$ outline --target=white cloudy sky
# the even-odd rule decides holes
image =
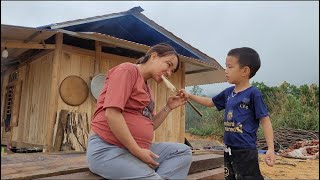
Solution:
[[[270,86],[276,86],[286,81],[292,84],[298,85],[315,83],[319,85],[319,2],[315,1],[297,2],[299,1],[267,2],[256,1],[248,2],[235,2],[229,1],[225,2],[211,1],[194,2],[190,1],[147,1],[93,1],[89,2],[83,1],[63,1],[59,2],[51,1],[32,1],[28,2],[18,1],[1,1],[1,24],[5,24],[34,27],[71,20],[124,11],[136,6],[140,6],[144,9],[142,13],[196,48],[216,59],[224,67],[227,52],[233,48],[246,46],[254,48],[260,55],[262,65],[260,69],[252,80],[262,82]],[[212,93],[228,86],[227,83],[202,86],[205,93]]]

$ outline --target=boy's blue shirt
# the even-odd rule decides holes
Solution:
[[[257,88],[252,86],[243,91],[237,93],[236,95],[233,93],[235,86],[226,89],[211,99],[219,111],[225,108],[224,121],[224,125],[225,129],[224,136],[224,141],[225,145],[236,148],[243,148],[256,149],[257,131],[260,123],[259,119],[263,117],[269,116],[268,112],[261,93]]]

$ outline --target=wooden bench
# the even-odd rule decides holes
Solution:
[[[94,179],[104,179],[90,172],[87,166],[85,155],[85,153],[61,153],[51,154],[39,153],[19,154],[1,155],[1,179]],[[203,154],[193,155],[192,159],[192,163],[189,172],[188,179],[204,179],[208,178],[213,179],[223,179],[223,155],[217,154],[207,154]]]
[[[187,177],[188,180],[200,180],[210,179],[215,180],[220,179],[224,179],[224,170],[223,165],[222,167],[214,168],[216,169],[206,170],[201,172],[190,174]],[[65,175],[54,176],[37,179],[38,180],[55,180],[62,179],[69,180],[73,179],[84,180],[100,180],[105,179],[100,176],[96,175],[89,171],[85,171],[85,172],[74,173]]]

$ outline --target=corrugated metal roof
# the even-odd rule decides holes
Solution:
[[[1,25],[1,41],[4,42],[8,40],[11,41],[13,40],[21,42],[28,42],[39,43],[47,39],[55,34],[59,32],[79,38],[84,39],[91,40],[95,40],[106,43],[111,44],[124,48],[144,53],[151,47],[144,44],[137,43],[107,35],[101,33],[91,32],[74,32],[66,30],[61,29],[53,30],[43,30],[32,28],[17,26],[5,25]],[[219,67],[214,64],[205,62],[191,57],[184,56],[179,54],[180,58],[186,63],[186,86],[225,82],[224,69]],[[1,63],[10,61],[14,61],[29,49],[9,49],[9,58],[4,61],[2,58]],[[4,66],[1,66],[1,73],[2,71]]]
[[[73,36],[80,38],[87,39],[95,40],[106,43],[111,44],[124,48],[136,51],[145,53],[149,50],[150,46],[122,39],[100,33],[90,32],[74,32],[66,30],[60,29],[56,31],[60,32]],[[215,69],[221,69],[213,64],[211,64],[198,60],[200,59],[196,59],[184,56],[180,54],[179,55],[186,63],[197,64],[202,67],[201,70],[204,67]]]
[[[60,29],[64,29],[69,31],[78,32],[94,32],[109,35],[114,37],[149,46],[153,46],[154,45],[162,42],[167,43],[173,46],[179,54],[194,59],[198,59],[204,63],[213,65],[219,69],[223,69],[221,65],[213,58],[200,51],[176,36],[142,14],[143,9],[140,7],[136,7],[127,11],[100,16],[59,23],[49,25],[40,27],[38,28]]]

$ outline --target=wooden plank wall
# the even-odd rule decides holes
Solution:
[[[103,74],[107,75],[108,70],[109,70],[118,65],[125,62],[131,62],[133,63],[137,60],[135,59],[129,58],[115,55],[111,54],[103,53],[101,55],[100,65],[96,67],[99,67],[99,73],[103,73]],[[92,114],[94,113],[96,106],[96,100],[94,100],[93,103],[93,110]]]
[[[178,142],[182,143],[184,142],[185,130],[185,122],[184,113],[185,109],[183,105],[182,107],[176,109],[171,112],[166,119],[155,132],[155,136],[154,141],[157,142],[163,142],[167,141],[172,142]],[[153,91],[154,89],[154,94],[156,105],[156,112],[160,111],[165,105],[167,101],[167,99],[171,96],[176,94],[168,90],[164,83],[158,84],[153,81],[152,80],[151,84]],[[177,89],[181,89],[184,85],[184,76],[183,78],[184,67],[180,69],[177,72],[171,76],[169,80],[174,84]]]
[[[19,80],[23,81],[22,93],[18,127],[13,127],[13,133],[12,140],[17,142],[30,144],[45,145],[46,141],[46,137],[48,120],[47,114],[50,107],[48,106],[49,97],[48,93],[50,89],[53,53],[49,53],[19,69]],[[98,72],[105,73],[110,69],[123,62],[135,62],[136,59],[129,58],[105,53],[101,53],[101,58],[99,66],[99,71],[94,72],[96,52],[66,45],[63,45],[60,61],[59,77],[58,81],[60,85],[65,78],[71,75],[76,75],[81,77],[87,84],[89,88],[89,94],[87,100],[82,104],[78,106],[71,106],[64,103],[60,96],[58,97],[57,112],[62,109],[78,112],[86,112],[90,121],[95,110],[96,106],[96,101],[90,91],[90,86],[91,80]],[[176,142],[184,142],[185,120],[184,107],[172,111],[164,122],[156,131],[154,141],[159,142],[167,141]],[[154,81],[150,81],[152,87],[156,103],[156,112],[161,110],[164,106],[168,97],[174,93],[170,92],[163,83],[157,85]],[[179,89],[184,86],[184,68],[182,68],[169,79]],[[8,76],[4,76],[1,93],[2,101],[4,96],[3,90],[6,86]],[[3,128],[1,128],[1,140],[3,140],[2,135]],[[3,101],[2,104],[1,109],[3,109]]]
[[[12,128],[12,140],[19,144],[20,143],[35,144],[42,145],[45,141],[46,127],[47,111],[49,107],[47,103],[49,97],[48,92],[50,88],[52,63],[53,52],[45,55],[18,69],[18,81],[22,81],[22,90],[21,95],[19,115],[18,126]],[[7,86],[7,81],[9,74],[6,74],[4,78],[5,80],[3,88]],[[4,100],[4,94],[1,99]],[[2,106],[1,111],[4,107]]]
[[[5,115],[4,111],[6,90],[6,85],[8,84],[9,74],[4,74],[6,75],[1,75],[1,142],[6,141],[7,139],[7,137],[4,130],[4,113]]]
[[[81,77],[87,84],[88,88],[90,88],[90,76],[91,78],[93,74],[94,64],[94,56],[91,55],[93,54],[79,53],[75,50],[71,50],[65,49],[63,48],[62,52],[60,73],[60,77],[58,81],[59,86],[65,78],[69,76],[74,75]],[[57,111],[58,112],[63,109],[70,111],[85,113],[87,113],[88,117],[91,117],[92,108],[92,103],[91,103],[94,99],[90,92],[89,91],[88,97],[85,102],[78,106],[71,106],[67,104],[64,102],[59,93]]]

